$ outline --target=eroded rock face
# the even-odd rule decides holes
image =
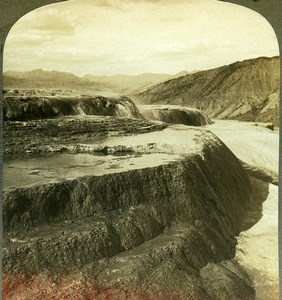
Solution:
[[[210,263],[205,266],[200,272],[204,287],[205,287],[209,295],[214,299],[246,299],[250,299],[250,295],[254,294],[251,286],[251,282],[246,272],[242,271],[242,269],[236,261],[230,260],[228,261],[223,261],[218,264]],[[245,283],[248,281],[249,285]]]
[[[141,106],[139,107],[143,116],[150,120],[162,121],[167,123],[180,124],[188,125],[193,126],[198,126],[205,125],[213,123],[204,113],[197,109],[181,107],[179,106],[163,106],[151,105],[149,106]]]
[[[87,115],[110,116],[140,118],[142,117],[134,103],[128,97],[122,97],[118,99],[114,98],[106,98],[101,96],[87,97],[56,97],[44,96],[30,96],[26,97],[22,96],[5,96],[3,103],[3,120],[20,120],[44,118],[60,116],[77,115]]]
[[[35,282],[45,275],[63,278],[57,287],[67,293],[76,293],[77,289],[94,293],[101,296],[106,292],[113,296],[124,293],[134,293],[136,299],[144,299],[144,292],[156,299],[163,299],[166,293],[172,299],[225,299],[231,295],[240,299],[254,299],[254,291],[247,275],[242,271],[240,266],[227,262],[227,268],[222,261],[232,259],[235,254],[236,239],[245,216],[246,209],[251,200],[252,190],[249,180],[240,163],[230,150],[217,138],[209,132],[204,132],[196,137],[196,145],[183,159],[166,165],[99,176],[88,176],[65,182],[17,189],[5,193],[3,216],[4,220],[4,251],[3,265],[6,280],[12,280],[22,273],[26,281]],[[46,287],[51,282],[46,282],[31,291],[26,288],[26,293],[37,293],[37,298],[44,288],[50,297],[53,292]],[[207,274],[221,274],[222,281],[215,285]],[[12,297],[14,292],[11,288],[7,293]]]

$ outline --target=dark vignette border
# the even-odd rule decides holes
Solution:
[[[4,43],[9,31],[16,22],[19,19],[28,12],[45,5],[60,2],[67,1],[69,0],[0,0],[0,56],[1,54],[0,63],[0,229],[0,239],[2,242],[2,208],[3,172],[3,127],[2,104],[3,96],[2,92],[3,88],[3,81],[2,77],[3,69],[3,59]],[[264,16],[272,26],[277,36],[280,50],[282,49],[282,0],[219,0],[217,1],[228,2],[244,6],[257,12]],[[282,195],[282,189],[280,185],[279,190],[279,249],[280,293],[280,299],[282,299],[282,265],[281,261],[282,257],[282,207],[281,203]],[[282,182],[282,167],[281,165],[282,153],[280,153],[279,168],[279,181]],[[280,94],[280,128],[282,128],[282,108],[281,106],[282,102],[281,91]],[[280,78],[282,78],[282,70],[281,59],[280,62]],[[282,149],[282,145],[281,132],[280,133],[280,149]],[[2,266],[0,263],[0,271],[2,275]],[[0,293],[0,299],[2,299],[2,293]],[[0,288],[2,282],[0,279]],[[0,256],[2,258],[2,251]]]

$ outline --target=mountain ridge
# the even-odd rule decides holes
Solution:
[[[113,94],[121,94],[125,95],[142,91],[156,84],[188,73],[187,71],[182,71],[176,74],[160,73],[145,73],[134,75],[117,74],[115,75],[92,75],[88,74],[81,77],[69,72],[63,72],[54,70],[50,71],[46,71],[42,69],[33,69],[35,70],[21,72],[19,71],[6,71],[3,75],[3,85],[5,89],[35,89],[39,88],[44,89],[60,88],[65,89],[71,89],[95,92],[113,92]]]

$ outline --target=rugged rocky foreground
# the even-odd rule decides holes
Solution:
[[[269,189],[269,183],[278,183],[274,174],[244,163],[244,167],[229,149],[214,135],[205,129],[177,125],[169,126],[163,123],[145,120],[130,100],[124,99],[130,103],[123,106],[119,101],[99,97],[95,100],[85,99],[83,111],[77,97],[71,100],[49,96],[47,100],[43,98],[36,102],[27,98],[27,107],[35,107],[36,114],[44,101],[53,107],[59,106],[59,115],[64,107],[71,107],[66,114],[76,112],[77,116],[66,116],[58,118],[33,119],[31,115],[24,121],[10,120],[4,121],[4,151],[6,163],[24,159],[21,163],[37,157],[47,158],[56,153],[72,155],[75,162],[77,153],[92,155],[125,154],[134,156],[166,154],[172,158],[170,163],[156,163],[150,167],[141,166],[97,175],[90,175],[48,184],[31,184],[27,187],[20,187],[20,179],[10,188],[5,190],[3,207],[4,244],[3,248],[4,298],[11,299],[129,299],[255,299],[255,292],[252,280],[239,263],[236,256],[237,237],[242,230],[247,230],[262,217],[262,202],[266,199]],[[210,120],[197,110],[174,108],[157,111],[152,107],[143,114],[155,115],[160,120],[194,125],[209,124]],[[113,115],[116,111],[133,112],[130,117],[102,116],[93,116],[97,107]],[[17,101],[15,112],[25,112],[18,107],[26,107],[26,99],[16,99],[11,97],[9,112],[13,111],[13,100]],[[41,171],[35,167],[26,176],[37,176]],[[249,125],[259,133],[263,130],[275,134],[268,129]],[[224,136],[224,132],[214,124],[209,126]],[[82,112],[92,114],[82,116]],[[240,140],[243,134],[238,134]]]
[[[246,60],[210,70],[197,72],[161,83],[141,93],[135,95],[134,100],[140,104],[171,104],[199,108],[207,114],[210,118],[227,119],[234,119],[250,121],[273,122],[277,127],[279,122],[279,57],[267,58],[261,57],[261,58]]]
[[[57,299],[87,299],[103,299],[105,295],[111,299],[144,299],[151,297],[150,299],[224,299],[235,297],[241,299],[253,299],[255,294],[250,279],[237,262],[233,260],[235,254],[236,238],[246,217],[246,212],[252,200],[252,185],[238,160],[222,142],[209,132],[191,128],[184,158],[169,164],[100,176],[88,176],[60,183],[34,186],[29,188],[18,188],[5,193],[4,208],[4,293],[8,299],[37,299],[41,297]]]
[[[259,221],[262,216],[262,204],[269,192],[269,183],[279,183],[273,165],[273,154],[261,164],[272,171],[254,167],[266,155],[258,155],[254,161],[250,151],[261,138],[261,133],[265,134],[265,141],[271,142],[276,132],[259,126],[248,125],[256,134],[250,138],[246,125],[240,122],[238,136],[229,139],[233,124],[211,123],[209,118],[197,110],[184,108],[151,107],[141,112],[148,118],[197,126],[207,124],[205,129],[150,121],[143,118],[135,105],[126,98],[118,100],[98,97],[94,100],[77,96],[70,100],[66,97],[44,97],[37,102],[21,97],[9,97],[8,112],[31,112],[24,121],[10,120],[4,121],[4,151],[6,167],[18,173],[17,179],[5,189],[3,206],[4,228],[4,297],[11,299],[150,299],[255,299],[254,283],[260,292],[265,288],[253,274],[253,270],[236,251],[237,237],[242,230],[246,231]],[[62,159],[64,154],[72,156],[62,162],[77,160],[77,164],[65,165],[66,170],[87,165],[86,152],[88,156],[101,155],[108,157],[127,154],[118,160],[131,166],[122,169],[113,158],[109,172],[87,171],[88,176],[75,175],[54,181],[49,169],[36,167],[35,158],[44,158],[46,166],[50,157]],[[57,112],[62,115],[66,106],[66,114],[78,114],[57,118],[32,119],[32,113],[38,114],[39,110],[48,116],[48,106],[58,108]],[[224,138],[231,149],[244,161],[243,165],[217,137],[207,130],[209,128]],[[135,165],[137,158],[146,155],[155,164]],[[44,180],[30,184],[42,172],[46,172]],[[22,167],[32,161],[31,168],[17,169],[17,160]],[[98,112],[110,113],[111,116],[92,116]],[[132,112],[129,117],[115,117],[121,113]],[[276,278],[273,271],[272,283],[276,294]],[[172,157],[164,162],[157,155]],[[248,268],[248,275],[238,261]],[[75,159],[79,152],[81,156],[80,160]],[[20,115],[10,114],[15,117],[21,119]],[[28,185],[25,176],[29,177]]]

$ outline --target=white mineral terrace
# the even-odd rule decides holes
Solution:
[[[107,155],[77,154],[64,153],[51,155],[43,158],[19,159],[6,162],[4,166],[4,187],[6,191],[16,187],[25,187],[37,184],[67,180],[86,175],[100,175],[128,170],[155,166],[177,160],[196,146],[195,137],[202,135],[202,130],[182,125],[171,125],[166,130],[128,136],[114,136],[99,138],[94,143],[104,146],[112,147],[121,146],[130,146],[142,150],[140,154],[126,154],[122,156]],[[240,264],[244,266],[254,282],[258,299],[278,299],[278,187],[269,183],[269,194],[263,205],[263,217],[251,228],[241,233],[238,239],[238,244],[236,256]],[[209,130],[216,134],[232,151],[240,159],[250,164],[277,172],[278,168],[279,138],[277,129],[273,131],[260,126],[255,126],[252,122],[222,121],[215,120],[215,124],[203,126],[204,130]],[[90,140],[88,146],[92,145]]]

